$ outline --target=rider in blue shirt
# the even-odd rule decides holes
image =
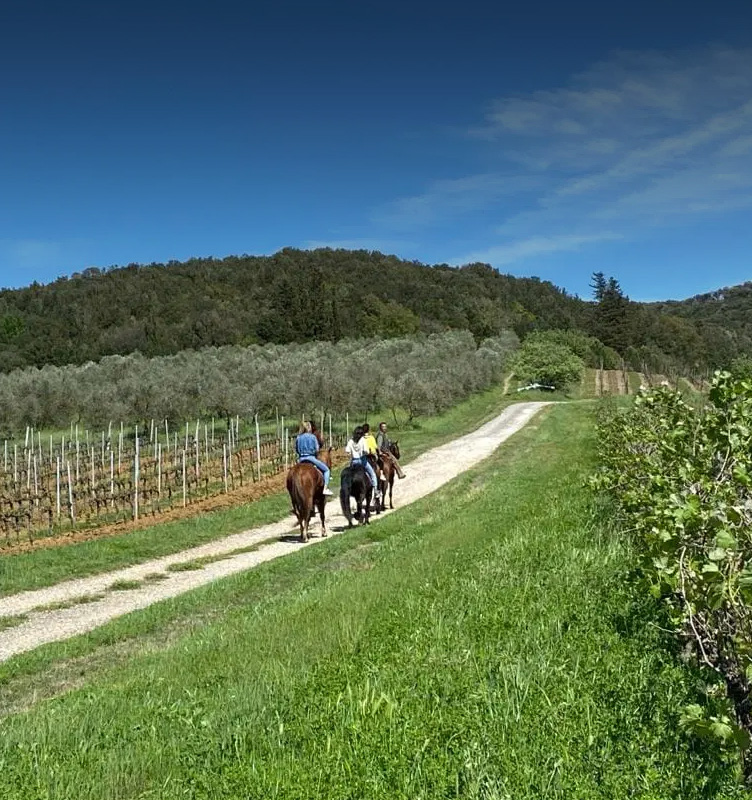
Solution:
[[[305,423],[303,432],[296,437],[295,445],[295,449],[299,457],[300,462],[309,462],[313,464],[323,473],[324,481],[324,487],[323,494],[329,496],[333,494],[328,486],[331,474],[329,467],[323,462],[316,457],[319,450],[319,442],[315,434],[311,432],[310,423]]]

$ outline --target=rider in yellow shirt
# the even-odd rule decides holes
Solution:
[[[372,458],[379,486],[382,478],[382,463],[380,459],[380,451],[376,442],[375,436],[371,433],[369,424],[365,422],[362,426],[364,431],[363,438],[368,456]]]
[[[368,454],[373,456],[378,459],[379,455],[379,449],[374,435],[370,431],[370,427],[368,423],[364,423],[362,426],[363,430],[363,438],[366,445]]]

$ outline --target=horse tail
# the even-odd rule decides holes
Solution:
[[[293,507],[299,517],[302,519],[307,509],[307,498],[300,481],[298,480],[293,480],[288,488],[289,488]]]
[[[347,520],[350,526],[352,523],[352,514],[350,504],[350,497],[352,493],[352,469],[346,468],[341,472],[340,483],[340,501],[343,514]]]

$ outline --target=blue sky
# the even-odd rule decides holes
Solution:
[[[487,262],[512,275],[540,277],[585,297],[593,270],[616,276],[629,297],[639,300],[681,298],[752,279],[752,6],[747,2],[714,2],[701,11],[679,2],[580,3],[381,2],[377,4],[288,2],[142,3],[14,2],[0,12],[0,287],[45,282],[83,269],[245,253],[266,255],[287,246],[368,248],[430,263]]]

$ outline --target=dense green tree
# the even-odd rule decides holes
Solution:
[[[594,334],[604,345],[622,353],[631,344],[633,311],[628,299],[624,294],[617,280],[612,277],[604,281],[601,273],[595,273],[600,277],[597,282],[594,275],[595,292],[598,299],[595,310],[594,323]]]
[[[593,297],[597,304],[601,302],[605,294],[607,286],[607,282],[603,272],[594,272],[591,277],[590,287],[593,289]]]
[[[752,357],[746,355],[737,358],[732,361],[729,369],[736,378],[748,380],[752,379]]]
[[[622,360],[619,353],[603,344],[600,340],[579,330],[557,330],[533,332],[525,339],[526,343],[537,342],[559,345],[566,347],[577,355],[588,366],[594,368],[616,369],[620,367]]]
[[[565,345],[530,337],[524,341],[518,352],[511,358],[510,367],[522,382],[535,382],[553,386],[558,389],[565,389],[581,380],[584,364],[583,360]]]

